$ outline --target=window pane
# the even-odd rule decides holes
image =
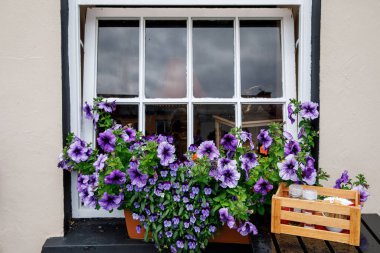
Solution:
[[[138,105],[117,105],[116,110],[113,114],[113,116],[117,123],[121,124],[123,126],[130,126],[138,130]]]
[[[241,89],[241,93],[242,97],[262,97],[269,98],[282,97],[282,68],[281,45],[281,21],[245,20],[240,22],[240,33]]]
[[[234,96],[234,36],[233,21],[206,21],[198,20],[193,22],[193,68],[194,72],[193,77],[193,91],[194,97],[209,97],[230,98]]]
[[[235,127],[235,106],[227,104],[223,105],[195,104],[194,107],[194,123],[194,143],[198,145],[203,141],[208,140],[213,140],[219,145],[221,137],[228,132],[231,128]]]
[[[162,105],[145,105],[145,129],[146,135],[159,134],[167,135],[171,135],[174,137],[177,153],[178,154],[182,154],[186,152],[187,148],[187,105],[160,104]]]
[[[187,40],[186,21],[156,21],[148,20],[146,21],[145,56],[145,94],[147,98],[181,98],[186,97],[186,66],[187,44]]]
[[[242,129],[251,133],[256,147],[257,145],[257,136],[261,129],[267,129],[269,124],[272,122],[283,122],[283,105],[277,104],[242,104]]]
[[[97,95],[105,97],[138,97],[139,67],[139,21],[128,20],[100,20],[99,23],[98,38],[97,73]]]

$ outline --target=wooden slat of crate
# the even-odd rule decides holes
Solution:
[[[281,210],[281,213],[280,218],[283,220],[287,220],[299,222],[319,225],[326,226],[331,226],[331,224],[334,224],[334,227],[340,228],[348,230],[350,229],[350,224],[349,220],[347,220],[336,218],[332,218],[323,216],[313,215],[309,215],[301,213],[293,212],[291,211]]]
[[[350,215],[350,207],[336,204],[332,204],[327,202],[318,201],[314,201],[295,199],[280,197],[273,196],[273,198],[277,198],[281,201],[280,205],[283,207],[297,208],[316,211],[323,212],[346,215]]]

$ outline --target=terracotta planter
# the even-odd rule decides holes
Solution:
[[[244,244],[248,244],[250,243],[249,238],[248,236],[241,236],[236,230],[232,229],[230,229],[226,226],[223,226],[219,234],[213,239],[210,240],[210,242],[217,243],[229,243]],[[134,239],[143,239],[145,231],[142,227],[140,235],[136,231],[136,226],[139,225],[139,221],[135,220],[133,220],[131,212],[128,210],[124,211],[127,229],[127,230],[129,238]]]

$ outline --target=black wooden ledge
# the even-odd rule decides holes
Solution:
[[[313,252],[330,253],[380,253],[380,216],[376,214],[362,214],[361,237],[361,247],[356,247],[344,244],[295,236],[271,234],[269,231],[269,226],[266,221],[261,224],[259,229],[260,233],[256,236],[252,236],[252,241],[251,245],[226,244],[209,244],[206,253],[227,253],[270,252],[308,253]],[[69,231],[65,237],[55,237],[47,239],[42,249],[42,253],[62,253],[93,252],[100,253],[104,252],[119,253],[157,253],[153,244],[148,243],[138,240],[129,239],[127,235],[125,226],[124,219],[80,219],[73,220]]]

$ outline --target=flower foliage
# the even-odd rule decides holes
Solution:
[[[288,117],[293,124],[300,114],[299,131],[297,138],[284,130],[284,123],[273,123],[266,129],[262,129],[255,140],[250,132],[235,128],[225,134],[219,143],[207,140],[198,145],[190,145],[187,153],[177,158],[172,136],[158,135],[146,136],[129,127],[123,127],[112,120],[112,113],[116,108],[115,102],[106,101],[101,98],[95,98],[92,106],[86,102],[83,109],[84,118],[92,120],[97,130],[96,147],[71,134],[67,138],[67,144],[62,153],[58,166],[65,170],[78,172],[77,190],[84,205],[97,209],[101,208],[111,212],[116,209],[129,209],[134,219],[139,221],[136,231],[144,234],[144,239],[154,241],[158,248],[178,252],[200,252],[207,246],[209,239],[213,237],[222,225],[235,229],[242,235],[257,234],[257,229],[251,221],[252,214],[263,214],[265,210],[264,205],[270,204],[271,198],[280,182],[297,183],[314,185],[327,178],[326,173],[316,170],[311,153],[317,133],[312,129],[311,120],[318,117],[317,103],[301,103],[293,99],[288,107]],[[352,183],[357,187],[364,184]],[[342,179],[346,185],[351,182]]]

